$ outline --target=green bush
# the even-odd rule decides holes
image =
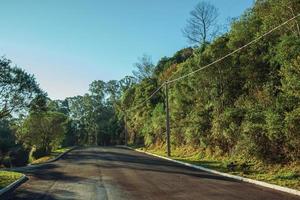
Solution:
[[[44,148],[40,148],[36,149],[32,154],[32,156],[35,160],[36,159],[46,156],[50,154],[50,152],[49,152]]]
[[[9,158],[10,156],[12,166],[26,166],[24,165],[28,164],[29,156],[29,150],[25,149],[22,147],[18,147],[14,149],[9,152]]]
[[[235,147],[237,143],[237,142],[240,138],[240,125],[242,120],[243,114],[239,109],[235,108],[226,108],[224,112],[218,115],[215,115],[212,124],[213,124],[212,129],[212,136],[214,143],[214,145],[218,147],[223,153],[230,153]]]
[[[290,157],[291,160],[296,160],[294,161],[300,160],[300,107],[296,109],[288,113],[287,113],[285,121],[286,121],[286,125],[287,141],[287,148],[288,152],[287,153]]]
[[[2,162],[2,163],[4,167],[8,168],[12,167],[11,160],[12,159],[8,156],[5,156]]]

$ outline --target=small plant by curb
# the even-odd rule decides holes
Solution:
[[[1,171],[0,170],[0,174],[1,182],[0,180],[1,185],[0,194],[0,199],[5,199],[9,193],[16,189],[17,187],[27,180],[27,177],[23,174],[15,172]]]
[[[22,177],[22,174],[20,173],[8,171],[0,171],[0,191],[3,187],[4,188],[8,185]]]
[[[29,166],[37,165],[53,162],[59,159],[66,154],[71,151],[77,148],[77,146],[73,147],[63,152],[54,152],[54,155],[50,156],[52,155],[44,157],[43,157],[37,160],[38,162],[35,161],[35,162],[29,164]]]

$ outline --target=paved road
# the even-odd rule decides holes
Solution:
[[[29,176],[29,180],[16,190],[11,196],[11,200],[41,200],[80,199],[84,200],[109,199],[130,199],[135,200],[151,199],[166,200],[170,199],[215,200],[299,200],[299,197],[256,186],[254,185],[240,182],[183,166],[167,161],[129,150],[120,148],[106,147],[97,148],[93,147],[89,148],[84,148],[75,150],[66,155],[60,160],[38,168],[23,170]]]

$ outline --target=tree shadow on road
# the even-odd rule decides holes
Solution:
[[[102,168],[113,169],[111,168],[120,169],[127,169],[145,171],[150,171],[159,173],[178,174],[190,176],[199,178],[233,182],[240,182],[237,180],[209,173],[196,169],[169,161],[158,158],[152,157],[148,155],[134,152],[130,150],[126,150],[122,149],[126,153],[116,152],[121,149],[117,148],[105,148],[104,147],[105,151],[100,151],[96,152],[91,150],[83,152],[79,158],[75,155],[68,155],[65,159],[75,160],[81,165],[93,165],[97,167]],[[95,164],[95,160],[101,161],[96,163]]]
[[[43,199],[50,200],[69,199],[76,199],[76,197],[75,193],[69,191],[63,190],[57,190],[51,194],[39,192],[35,192],[23,189],[24,190],[17,191],[16,193],[12,194],[5,199],[10,200],[31,200],[35,199],[39,200]]]
[[[60,166],[58,164],[52,163],[54,164],[47,164],[39,166],[40,167],[28,168],[14,171],[26,174],[26,176],[31,177],[42,180],[49,181],[53,180],[53,181],[58,179],[61,180],[70,182],[79,181],[83,179],[80,177],[75,176],[66,174],[65,172],[61,170]]]

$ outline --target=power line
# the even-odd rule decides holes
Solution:
[[[296,18],[300,16],[300,14],[297,15],[291,18],[283,23],[272,29],[255,39],[239,48],[224,56],[216,60],[215,61],[200,68],[187,74],[177,78],[170,80],[166,81],[169,83],[172,83],[178,81],[187,77],[193,74],[203,70],[217,63],[234,54],[240,51],[254,43],[255,43],[271,33],[276,30],[280,28]]]
[[[133,107],[126,111],[131,111],[136,109],[143,105],[145,103],[153,97],[156,93],[160,91],[160,89],[167,83],[165,82],[155,90],[149,97],[139,104]]]
[[[184,75],[177,78],[171,79],[173,77],[171,74],[171,77],[154,91],[148,98],[139,104],[135,106],[128,110],[129,111],[131,111],[141,106],[149,100],[158,92],[159,92],[162,87],[166,84],[173,83],[177,81],[181,80],[192,75],[209,67],[219,62],[244,49],[252,44],[257,42],[266,36],[270,34],[276,30],[287,24],[291,21],[295,19],[300,16],[300,12],[299,14],[291,18],[279,25],[274,28],[263,34],[257,38],[242,46],[228,54],[214,61],[213,62],[202,67],[189,73]]]

